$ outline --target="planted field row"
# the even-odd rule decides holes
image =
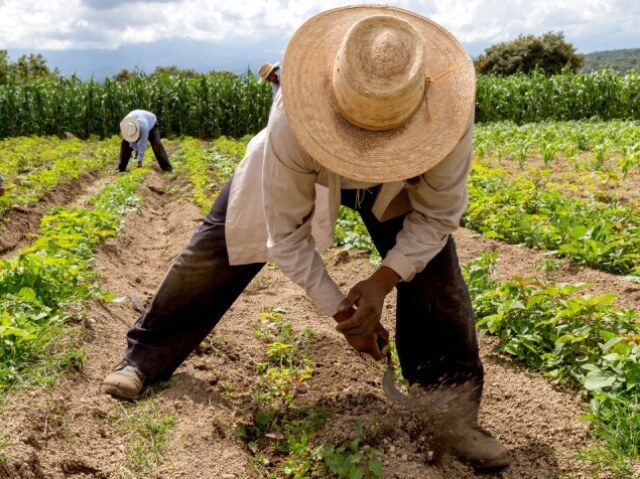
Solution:
[[[110,165],[116,165],[118,146],[116,137],[98,142],[83,142],[77,139],[63,140],[52,137],[42,139],[30,138],[17,138],[0,141],[0,154],[3,160],[0,166],[0,174],[4,175],[6,192],[0,199],[0,216],[13,207],[20,207],[39,200],[49,191],[62,183],[75,180],[85,174],[103,169]]]
[[[308,349],[314,333],[309,329],[296,332],[291,321],[286,320],[287,309],[275,308],[261,312],[261,324],[254,333],[265,345],[265,360],[258,364],[257,374],[252,393],[257,402],[257,409],[252,416],[252,422],[236,427],[236,434],[245,441],[253,457],[254,467],[266,477],[327,477],[373,479],[382,477],[383,467],[380,458],[384,455],[381,451],[367,444],[363,437],[362,425],[355,430],[355,434],[339,444],[328,442],[318,445],[316,437],[327,421],[330,411],[321,405],[306,404],[299,400],[300,392],[313,377],[315,360],[310,356]]]
[[[185,172],[194,188],[194,201],[204,213],[208,212],[221,186],[230,179],[237,165],[244,155],[247,144],[241,140],[235,140],[224,137],[220,137],[214,141],[206,144],[194,138],[182,138],[180,151],[173,156],[172,161],[176,166],[178,172]]]
[[[46,378],[52,365],[83,360],[80,355],[65,339],[61,327],[66,320],[70,305],[78,301],[105,295],[96,285],[97,273],[92,264],[92,258],[99,244],[106,238],[116,235],[125,211],[137,206],[135,191],[149,170],[139,169],[127,175],[120,176],[114,184],[107,187],[92,200],[92,209],[81,209],[70,207],[55,208],[41,220],[41,228],[31,246],[23,248],[12,260],[0,260],[0,394],[4,393],[13,384],[37,377]]]
[[[129,111],[142,108],[154,112],[158,117],[162,135],[187,135],[203,138],[215,138],[221,135],[240,137],[248,133],[259,131],[266,123],[272,99],[268,84],[259,85],[253,76],[240,77],[229,73],[221,73],[216,75],[204,75],[194,78],[184,78],[165,75],[151,78],[136,78],[123,82],[108,78],[101,82],[94,80],[83,82],[76,77],[34,82],[28,84],[10,83],[0,87],[0,137],[34,135],[59,135],[65,130],[83,138],[95,135],[105,138],[117,134],[120,121]]]
[[[94,134],[104,138],[117,133],[120,120],[130,110],[141,108],[157,113],[163,134],[215,139],[221,135],[237,137],[258,132],[267,122],[272,96],[268,84],[260,85],[252,74],[240,76],[224,72],[216,74],[185,78],[163,75],[146,78],[137,77],[123,82],[108,78],[101,82],[94,80],[83,82],[76,77],[40,81],[28,84],[10,83],[0,87],[0,137],[34,135],[58,135],[67,130],[85,139]],[[584,75],[566,73],[549,77],[539,73],[504,77],[479,75],[477,87],[476,121],[487,122],[508,120],[520,123],[548,120],[613,119],[640,119],[640,73],[632,72],[622,75],[609,69]]]
[[[488,237],[548,250],[552,250],[581,264],[616,274],[640,275],[640,212],[635,208],[612,203],[575,199],[558,192],[545,190],[526,172],[512,178],[499,168],[475,164],[472,168],[469,183],[469,206],[463,218],[464,225],[478,231]]]
[[[640,104],[636,101],[640,94],[640,72],[633,71],[623,75],[613,70],[601,70],[584,75],[565,72],[560,75],[547,76],[540,72],[535,72],[529,75],[519,74],[504,77],[491,75],[478,77],[475,120],[479,122],[488,122],[509,120],[520,124],[548,120],[577,120],[595,118],[602,120],[625,119],[640,120]]]
[[[640,330],[637,311],[617,308],[613,303],[616,296],[609,294],[595,297],[578,294],[584,285],[559,284],[532,278],[516,278],[499,284],[491,279],[491,273],[497,259],[494,254],[486,254],[465,267],[465,275],[473,302],[479,331],[496,335],[500,340],[498,349],[519,359],[548,376],[556,383],[576,389],[589,403],[590,412],[589,417],[594,424],[594,434],[605,446],[595,454],[602,460],[601,466],[620,477],[630,477],[629,464],[640,456],[640,436],[637,431],[640,414],[638,395],[640,391]]]
[[[494,158],[501,162],[505,160],[516,163],[521,169],[537,166],[551,167],[561,161],[564,165],[581,174],[588,172],[600,172],[611,176],[624,179],[631,173],[640,174],[640,122],[623,120],[605,122],[597,121],[569,121],[565,122],[551,121],[518,125],[512,122],[485,123],[476,125],[474,133],[474,153],[481,158]]]

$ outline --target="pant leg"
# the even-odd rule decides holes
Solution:
[[[410,282],[400,282],[397,287],[396,330],[396,346],[404,376],[409,382],[427,386],[445,383],[460,383],[471,379],[477,383],[479,399],[483,382],[483,367],[480,359],[472,306],[467,287],[462,276],[453,239],[450,236],[445,246]],[[378,250],[383,257],[395,244],[396,235],[402,228],[403,216],[380,223],[371,212],[377,189],[366,191],[359,208],[355,208],[355,190],[342,190],[343,204],[358,210]]]
[[[187,246],[171,265],[147,310],[140,316],[128,333],[128,347],[124,357],[139,367],[150,380],[168,378],[173,372],[211,331],[219,320],[262,267],[263,263],[234,266],[229,265],[224,232],[227,206],[231,180],[223,188],[210,212]]]
[[[123,139],[121,142],[119,162],[118,166],[118,170],[122,172],[126,171],[127,166],[132,154],[132,149],[129,143]]]
[[[173,169],[169,161],[168,156],[161,141],[161,137],[158,124],[156,123],[149,133],[149,141],[153,150],[156,159],[161,169],[168,172],[172,171]]]

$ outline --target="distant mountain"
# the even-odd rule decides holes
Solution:
[[[585,58],[584,63],[580,70],[580,73],[587,73],[599,70],[608,67],[618,71],[624,73],[632,69],[640,71],[640,48],[622,49],[592,52],[584,55]]]
[[[199,72],[218,71],[224,70],[236,73],[246,73],[250,68],[254,73],[264,61],[281,61],[282,52],[274,52],[273,47],[269,49],[266,44],[216,44],[202,41],[179,39],[168,39],[155,42],[123,46],[115,49],[67,50],[25,50],[9,49],[9,57],[14,60],[23,54],[38,53],[43,55],[51,69],[58,68],[63,77],[75,74],[83,80],[93,77],[98,80],[114,75],[124,69],[131,71],[138,69],[150,74],[157,66],[176,66],[181,69],[192,69]]]

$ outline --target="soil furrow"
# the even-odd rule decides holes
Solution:
[[[9,210],[0,225],[0,258],[6,258],[12,256],[16,251],[30,243],[32,237],[39,229],[41,220],[48,210],[54,207],[69,204],[80,206],[79,200],[87,195],[95,196],[97,184],[103,187],[115,178],[114,176],[104,177],[103,172],[95,171],[86,174],[77,180],[60,184],[45,194],[38,202],[22,207],[16,207]]]

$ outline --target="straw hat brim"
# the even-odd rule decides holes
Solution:
[[[454,36],[437,24],[415,13],[394,7],[361,5],[330,10],[311,18],[298,29],[286,48],[283,63],[290,66],[282,71],[282,90],[284,109],[289,126],[304,149],[318,162],[335,173],[356,180],[370,182],[386,182],[402,180],[420,175],[444,159],[454,148],[472,124],[475,105],[475,72],[472,60]],[[332,72],[335,58],[343,37],[354,23],[373,14],[391,15],[407,21],[423,34],[425,41],[426,76],[431,77],[423,103],[406,124],[392,130],[373,132],[354,126],[342,117],[337,108],[332,85]]]
[[[274,63],[265,75],[260,77],[260,78],[258,81],[258,83],[260,83],[264,82],[268,78],[270,74],[280,67],[280,66],[279,62],[275,62],[277,63]]]

